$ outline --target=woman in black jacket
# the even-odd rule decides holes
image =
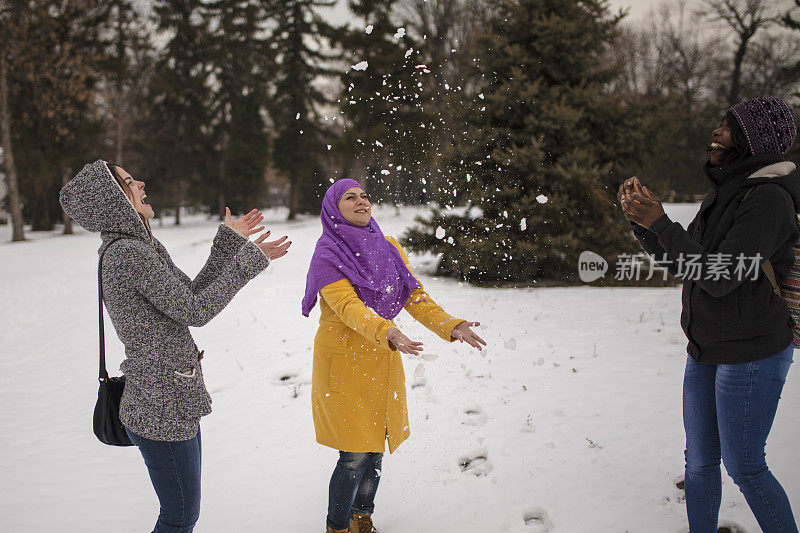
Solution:
[[[705,173],[712,187],[687,229],[669,219],[655,196],[634,177],[619,188],[618,198],[643,248],[683,282],[681,325],[688,339],[688,354],[683,386],[683,413],[686,436],[685,489],[690,532],[716,532],[721,498],[720,458],[742,492],[764,532],[798,532],[786,493],[767,467],[764,450],[792,358],[794,324],[786,305],[760,267],[768,259],[779,282],[786,278],[794,262],[793,247],[799,236],[796,214],[800,209],[800,176],[793,163],[783,160],[798,134],[793,111],[780,99],[768,97],[746,101],[732,107],[719,127],[713,131]]]

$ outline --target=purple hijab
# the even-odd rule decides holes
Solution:
[[[321,216],[323,232],[317,243],[308,271],[305,295],[302,302],[302,314],[307,317],[316,303],[319,290],[326,285],[345,278],[351,282],[361,300],[381,316],[389,320],[397,316],[409,298],[413,289],[419,287],[419,283],[409,271],[397,249],[385,238],[373,217],[365,228],[346,222],[338,208],[338,202],[350,187],[362,187],[353,179],[342,179],[329,186],[322,203]]]

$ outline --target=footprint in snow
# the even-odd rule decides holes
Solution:
[[[746,530],[741,526],[733,522],[729,521],[721,521],[718,527],[717,533],[746,533]],[[681,529],[678,533],[689,533],[688,529]]]
[[[731,521],[727,520],[721,521],[717,530],[718,533],[746,533],[746,530],[741,526]]]
[[[673,497],[666,497],[666,502],[674,501],[678,503],[684,503],[686,498],[685,492],[684,477],[682,476],[673,480],[673,484],[676,490],[673,491]]]
[[[411,385],[411,390],[418,389],[425,389],[427,385],[427,378],[424,376],[418,376],[420,377],[415,377]]]
[[[479,477],[486,475],[493,470],[493,465],[488,459],[488,450],[485,448],[480,448],[473,451],[473,452],[458,459],[458,464],[461,472],[471,474]]]
[[[479,406],[473,405],[464,409],[461,415],[461,424],[477,426],[484,425],[488,418],[487,414]]]
[[[528,533],[549,533],[552,529],[552,524],[546,511],[539,507],[532,507],[523,513],[523,520],[526,527],[525,532]]]
[[[291,371],[285,371],[287,372],[282,372],[276,375],[275,380],[278,384],[292,383],[299,377],[299,373]]]

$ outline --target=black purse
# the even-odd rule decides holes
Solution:
[[[93,430],[98,439],[105,444],[117,446],[129,446],[133,445],[127,434],[119,416],[120,403],[125,384],[125,376],[115,377],[109,377],[106,369],[105,356],[102,275],[102,260],[109,246],[120,238],[111,241],[102,252],[99,260],[98,273],[99,301],[99,383],[98,398],[94,409],[93,420]]]

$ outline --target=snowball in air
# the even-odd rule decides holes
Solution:
[[[371,25],[366,26],[365,31],[366,34],[371,34],[371,33],[373,30],[374,26],[370,24]]]
[[[360,62],[351,66],[352,69],[360,71],[364,71],[366,70],[368,66],[368,62],[366,61],[362,61]]]
[[[396,32],[394,36],[395,39],[399,39],[406,35],[406,31],[404,27],[399,27]]]
[[[548,197],[542,194],[540,194],[540,195],[536,197],[537,202],[541,204],[543,204],[547,202],[548,201]]]
[[[437,239],[443,239],[446,233],[445,229],[440,226],[435,230],[435,235]]]

